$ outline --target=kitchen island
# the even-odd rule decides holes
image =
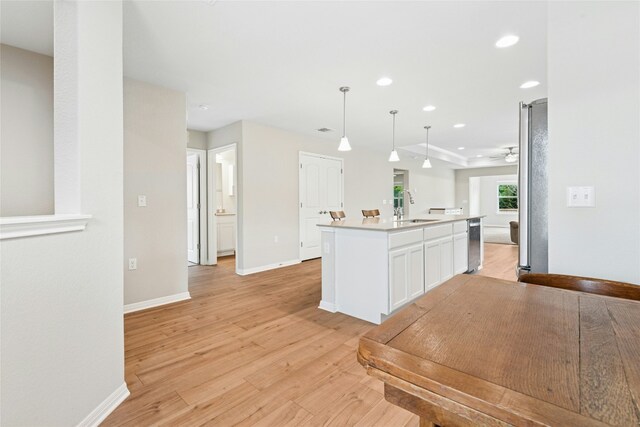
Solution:
[[[468,229],[467,220],[481,218],[477,216],[424,215],[417,217],[398,220],[391,218],[370,218],[336,221],[319,225],[322,237],[322,298],[319,308],[332,312],[339,312],[374,323],[379,324],[401,307],[459,273],[468,271]],[[479,257],[481,265],[483,256],[482,249]]]

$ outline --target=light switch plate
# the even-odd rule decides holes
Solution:
[[[146,195],[138,195],[138,207],[145,207],[147,206]]]
[[[567,187],[567,207],[595,207],[595,188],[592,186],[577,186],[575,187]]]

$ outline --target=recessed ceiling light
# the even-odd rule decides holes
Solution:
[[[457,128],[462,128],[466,126],[464,123],[459,123],[457,124],[456,124],[452,127]]]
[[[537,81],[528,81],[524,83],[519,87],[525,89],[534,87],[539,85],[540,83]]]
[[[480,158],[484,156],[480,154],[479,154],[475,156],[478,158]]]
[[[391,78],[385,77],[381,77],[383,78],[378,79],[376,83],[379,86],[387,86],[391,84],[392,84],[393,80]]]
[[[460,150],[464,150],[466,148],[464,147],[459,147],[456,149]]]
[[[501,38],[495,43],[496,47],[501,48],[509,47],[514,45],[519,42],[519,37],[515,35],[507,35]]]
[[[423,108],[423,111],[430,112],[435,110],[436,108],[436,107],[432,105],[428,105]]]
[[[209,105],[205,104],[200,104],[198,108],[201,110],[208,110],[210,108]]]

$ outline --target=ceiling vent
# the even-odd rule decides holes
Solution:
[[[325,133],[328,132],[332,132],[333,130],[329,128],[323,127],[318,129],[317,130],[317,131]]]

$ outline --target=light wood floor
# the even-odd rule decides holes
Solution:
[[[515,281],[517,280],[516,271],[518,256],[518,246],[505,244],[491,244],[485,243],[484,247],[485,251],[484,255],[483,268],[476,274],[480,275]]]
[[[183,426],[214,425],[220,426],[243,425],[275,426],[322,425],[349,426],[418,426],[417,416],[384,401],[382,382],[368,376],[355,359],[359,336],[375,325],[340,314],[333,314],[316,309],[320,298],[320,260],[313,260],[294,266],[243,277],[234,275],[234,258],[221,258],[217,267],[198,266],[189,268],[191,300],[125,316],[125,374],[131,396],[104,421],[103,426],[121,425],[140,426],[154,425]],[[505,257],[513,255],[500,245],[486,245],[484,274],[506,274]]]

